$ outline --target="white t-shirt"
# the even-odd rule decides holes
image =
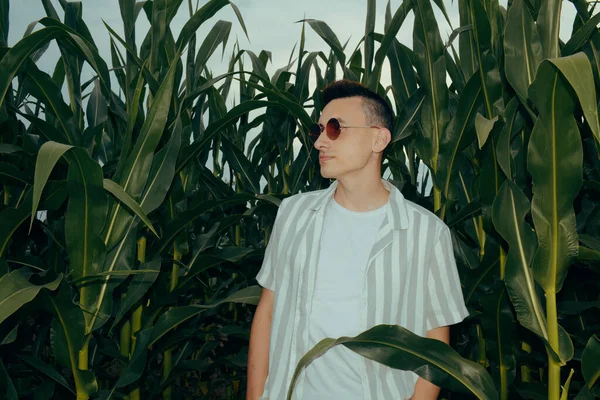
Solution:
[[[320,253],[317,268],[312,310],[309,326],[310,349],[325,337],[355,336],[361,333],[359,317],[361,292],[369,255],[386,212],[389,202],[378,209],[366,212],[351,211],[341,206],[332,196],[325,211]],[[306,378],[302,397],[306,400],[329,400],[333,399],[362,400],[361,372],[360,367],[363,357],[340,345],[331,349],[326,353],[312,362],[305,370]]]

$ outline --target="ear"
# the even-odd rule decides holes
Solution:
[[[375,141],[373,145],[373,151],[377,153],[383,152],[383,151],[386,147],[391,141],[391,135],[390,131],[386,128],[382,128],[377,131],[377,135]]]

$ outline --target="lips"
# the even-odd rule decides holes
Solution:
[[[326,161],[331,159],[334,157],[328,157],[320,156],[319,159],[320,162]]]

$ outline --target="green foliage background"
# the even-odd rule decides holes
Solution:
[[[254,282],[281,198],[326,187],[305,130],[321,111],[320,88],[341,77],[360,81],[385,96],[397,111],[396,129],[382,168],[407,198],[435,211],[452,229],[455,252],[470,317],[453,329],[452,347],[416,336],[398,326],[378,326],[354,338],[324,339],[301,360],[296,373],[335,344],[396,368],[411,369],[442,387],[444,398],[515,399],[590,399],[599,395],[600,357],[599,327],[600,185],[598,95],[600,87],[600,15],[585,0],[571,0],[577,11],[569,41],[559,41],[561,0],[513,0],[506,9],[495,0],[459,0],[460,26],[444,44],[432,8],[448,17],[442,0],[405,0],[394,12],[388,3],[384,32],[375,32],[375,0],[367,0],[365,34],[354,50],[342,43],[324,21],[303,20],[301,39],[289,62],[268,76],[269,52],[252,53],[233,43],[228,70],[214,74],[206,64],[219,47],[227,48],[232,22],[213,19],[223,7],[232,7],[245,31],[240,11],[228,0],[210,0],[200,7],[182,0],[119,1],[123,29],[106,26],[111,36],[111,60],[102,59],[82,16],[82,3],[60,0],[61,10],[42,0],[47,16],[29,27],[21,41],[8,48],[9,0],[0,1],[0,391],[5,398],[166,398],[244,399],[249,327],[261,290]],[[61,52],[54,71],[41,71],[35,64],[53,41]],[[395,37],[409,15],[414,15],[412,45],[400,43]],[[305,34],[319,35],[331,49],[326,54],[305,48]],[[172,32],[170,23],[180,8],[187,6],[191,16],[180,32]],[[135,43],[136,20],[147,18],[151,25],[142,43]],[[416,175],[423,162],[434,185],[430,193]],[[381,82],[381,70],[387,63],[391,73],[391,86]],[[81,80],[84,63],[94,70],[94,78]],[[195,33],[205,23],[213,26],[202,38]],[[238,88],[239,100],[228,108],[234,86]],[[303,145],[296,155],[291,144],[296,137]],[[260,133],[248,143],[249,131]]]

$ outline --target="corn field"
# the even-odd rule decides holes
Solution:
[[[234,23],[246,31],[242,14],[231,1],[118,0],[122,26],[104,25],[110,36],[110,59],[102,57],[82,16],[83,2],[40,0],[47,15],[27,29],[22,39],[8,47],[10,0],[0,0],[0,351],[0,397],[8,399],[245,399],[249,329],[261,289],[255,280],[281,199],[330,185],[319,173],[318,155],[308,138],[307,128],[321,112],[320,88],[340,78],[359,81],[384,96],[396,111],[395,130],[381,169],[407,198],[435,212],[450,228],[469,318],[452,328],[451,346],[419,337],[404,328],[376,326],[354,338],[332,338],[318,344],[298,363],[296,374],[332,346],[341,345],[391,367],[411,370],[443,388],[441,399],[588,399],[600,398],[600,120],[598,114],[600,87],[600,16],[593,1],[569,0],[577,11],[568,41],[559,40],[562,0],[512,0],[505,8],[496,0],[457,0],[461,23],[444,42],[433,9],[449,19],[443,0],[403,0],[395,11],[388,2],[383,32],[375,32],[376,0],[366,0],[364,38],[344,45],[324,20],[305,19],[290,61],[269,75],[271,55],[267,50],[255,54],[228,39]],[[53,70],[41,71],[37,62],[52,42],[60,51]],[[222,71],[213,71],[206,66],[221,48],[231,57]],[[409,16],[414,17],[411,43],[401,43],[396,37]],[[317,35],[328,45],[328,52],[306,49],[306,35]],[[182,8],[191,15],[179,33],[171,30],[171,21]],[[136,43],[136,25],[145,18],[150,26],[142,43]],[[234,21],[217,20],[220,10],[230,7],[237,17]],[[83,65],[93,70],[93,79],[82,80]],[[390,82],[382,80],[382,69],[389,68]],[[198,28],[209,25],[207,35],[197,35]]]

